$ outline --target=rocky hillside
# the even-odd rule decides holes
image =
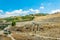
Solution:
[[[17,21],[16,26],[12,26],[7,30],[10,30],[12,35],[11,36],[16,40],[60,40],[60,13],[58,13],[60,12],[56,13],[44,16],[35,16],[34,20],[33,21],[29,21],[25,22],[27,21],[23,22],[18,22]],[[11,40],[11,39],[10,38],[10,40]]]

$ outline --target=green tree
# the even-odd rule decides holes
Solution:
[[[16,21],[14,19],[12,22],[12,26],[15,26],[16,25]]]

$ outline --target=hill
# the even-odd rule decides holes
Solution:
[[[10,22],[14,20],[17,22],[29,21],[31,21],[37,16],[44,16],[48,14],[46,13],[34,13],[36,14],[31,14],[23,16],[13,16],[4,18],[0,18],[0,21],[4,21],[4,20],[8,22]]]
[[[39,16],[34,18],[34,21],[39,21],[50,22],[60,22],[60,12],[58,12],[56,13],[44,16]]]
[[[10,30],[12,34],[11,36],[15,39],[18,40],[60,40],[60,12],[57,12],[57,13],[46,15],[40,16],[42,15],[37,14],[39,15],[31,15],[33,14],[29,15],[29,16],[33,16],[34,17],[33,20],[28,21],[24,21],[20,22],[21,21],[17,22],[16,21],[16,26],[12,26],[8,29],[6,30]],[[28,19],[26,18],[22,16],[23,18],[24,19]],[[13,17],[11,18],[15,18],[17,17]],[[26,16],[28,17],[28,15]]]

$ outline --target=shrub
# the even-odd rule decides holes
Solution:
[[[12,21],[12,26],[15,26],[16,25],[16,21]]]

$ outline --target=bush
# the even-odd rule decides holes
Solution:
[[[12,21],[12,26],[15,26],[16,25],[16,21]]]

